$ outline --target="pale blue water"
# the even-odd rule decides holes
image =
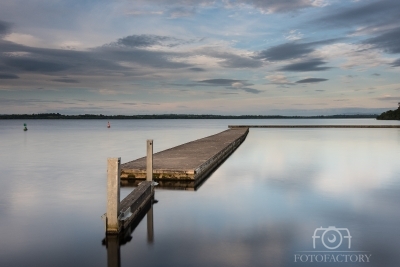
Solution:
[[[316,228],[332,226],[349,229],[351,236],[351,249],[346,248],[348,240],[344,239],[340,250],[361,251],[371,256],[370,263],[322,263],[326,266],[400,266],[400,209],[400,129],[251,129],[247,139],[229,159],[213,173],[197,191],[188,191],[157,189],[155,196],[159,202],[153,206],[154,240],[148,243],[146,216],[132,233],[132,239],[120,248],[120,266],[318,266],[322,264],[295,262],[295,254],[321,249],[321,240],[317,239],[318,248],[314,249],[312,236]],[[146,139],[153,138],[155,152],[226,130],[228,124],[400,124],[398,121],[377,121],[372,119],[350,120],[314,120],[111,120],[112,129],[107,129],[105,120],[0,120],[0,266],[108,266],[107,249],[101,244],[104,237],[104,225],[100,217],[106,210],[106,157],[121,157],[124,162],[144,156]],[[122,190],[123,197],[133,189],[128,187]],[[28,124],[28,132],[22,132],[24,121]]]

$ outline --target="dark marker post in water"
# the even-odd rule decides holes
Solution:
[[[27,124],[25,122],[24,124],[24,129],[22,130],[27,131],[28,129],[27,128]]]

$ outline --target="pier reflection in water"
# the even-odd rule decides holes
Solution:
[[[154,241],[154,226],[153,205],[158,201],[153,198],[144,208],[139,215],[136,220],[131,223],[129,227],[119,234],[106,234],[106,237],[102,241],[103,246],[106,246],[107,252],[107,267],[121,267],[121,256],[120,247],[128,243],[132,240],[132,234],[141,221],[143,220],[146,215],[147,219],[147,240],[148,244],[152,245]]]

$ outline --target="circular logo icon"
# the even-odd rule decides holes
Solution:
[[[336,229],[326,229],[324,233],[323,233],[321,237],[322,243],[327,249],[335,249],[339,247],[342,243],[343,239],[342,234]]]

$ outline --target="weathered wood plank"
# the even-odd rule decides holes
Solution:
[[[123,213],[129,210],[132,213],[129,217],[121,221],[122,230],[129,225],[131,221],[135,219],[142,208],[150,201],[154,194],[152,187],[152,181],[143,181],[127,196],[120,202],[120,213]]]
[[[159,152],[153,155],[153,179],[158,180],[168,179],[177,180],[194,180],[201,179],[216,167],[234,151],[245,139],[248,133],[248,129],[243,128],[239,129],[230,129],[214,135],[200,139],[175,147]],[[121,179],[131,178],[136,179],[146,179],[146,157],[144,157],[133,161],[125,163],[121,165]]]

